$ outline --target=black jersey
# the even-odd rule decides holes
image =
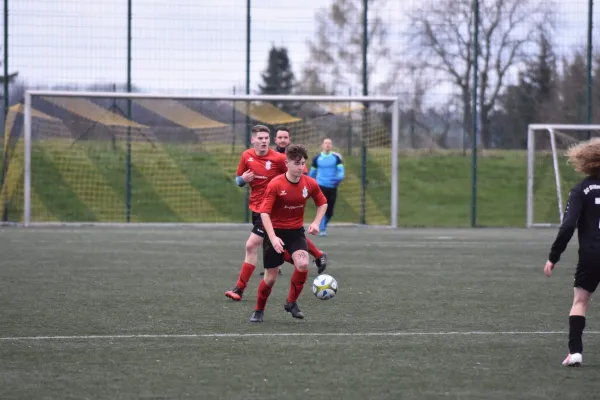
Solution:
[[[561,255],[566,248],[576,228],[578,229],[579,248],[597,245],[600,252],[600,178],[586,178],[571,189],[561,225],[556,238],[551,248],[549,256],[549,261],[555,263],[559,261]]]

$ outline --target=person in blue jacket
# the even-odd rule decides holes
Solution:
[[[322,144],[322,152],[313,159],[311,168],[309,172],[309,176],[315,178],[327,200],[328,206],[325,216],[321,221],[320,230],[320,236],[327,236],[326,230],[327,226],[333,215],[337,194],[337,188],[340,183],[344,179],[345,173],[344,167],[341,155],[332,151],[333,146],[331,138],[325,138]]]

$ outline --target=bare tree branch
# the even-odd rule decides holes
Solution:
[[[363,19],[363,0],[335,0],[328,8],[320,10],[316,15],[317,29],[315,37],[308,41],[310,72],[306,68],[303,81],[310,76],[314,83],[315,78],[320,81],[318,86],[325,87],[327,92],[347,94],[348,89],[355,89],[362,85]],[[377,73],[377,68],[382,65],[382,61],[389,58],[390,50],[387,44],[387,27],[381,17],[386,0],[369,0],[369,22],[367,34],[367,48],[368,60],[367,73],[369,85],[373,88],[378,86],[372,79]],[[310,89],[305,83],[301,82],[301,92],[310,93]]]
[[[478,101],[480,105],[481,129],[482,139],[487,146],[491,143],[489,124],[489,117],[502,90],[506,85],[509,71],[516,65],[527,60],[526,47],[535,42],[535,35],[540,25],[544,25],[551,29],[553,12],[546,0],[541,8],[538,0],[480,0],[480,21],[473,21],[473,0],[423,0],[410,14],[409,34],[412,53],[415,45],[419,48],[415,55],[414,63],[420,66],[418,70],[426,73],[433,71],[447,75],[461,94],[464,124],[470,125],[472,83],[471,79],[472,69],[477,66],[479,75],[479,86]],[[478,60],[474,60],[473,46],[475,22],[478,24],[480,35],[478,42]]]

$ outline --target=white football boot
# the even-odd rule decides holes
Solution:
[[[581,366],[582,362],[582,354],[580,353],[574,353],[572,354],[568,354],[564,361],[562,363],[563,366],[573,367],[577,367]]]

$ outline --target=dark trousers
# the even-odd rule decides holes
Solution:
[[[327,210],[325,216],[326,223],[331,219],[334,213],[334,209],[337,197],[337,188],[334,188],[320,187],[323,193],[327,200],[328,205]]]

